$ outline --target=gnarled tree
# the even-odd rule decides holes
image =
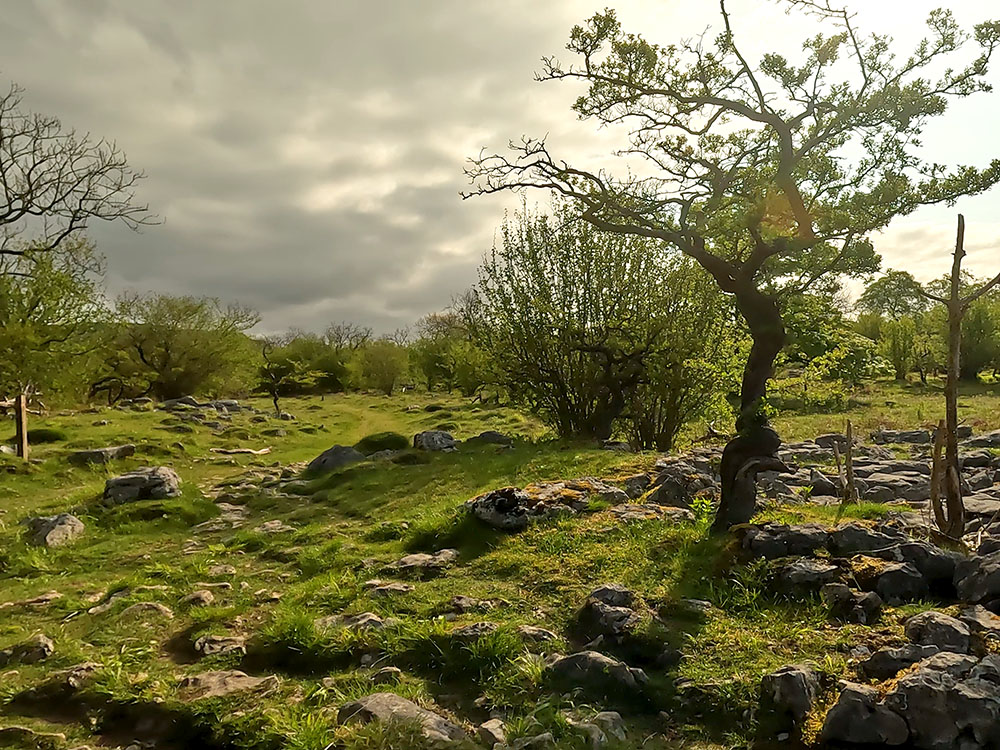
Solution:
[[[134,188],[143,175],[129,167],[124,154],[113,142],[99,140],[65,129],[57,118],[27,111],[22,104],[22,89],[12,84],[6,94],[0,94],[0,257],[37,257],[62,245],[66,239],[79,234],[94,220],[121,221],[131,228],[155,222],[146,206],[135,203]]]
[[[875,271],[878,262],[869,238],[898,215],[988,189],[1000,179],[1000,159],[983,171],[966,166],[953,170],[921,160],[915,151],[923,124],[945,111],[949,99],[989,89],[984,77],[1000,37],[1000,22],[980,23],[971,35],[962,32],[948,11],[936,10],[928,18],[929,34],[907,58],[892,54],[887,37],[859,35],[849,14],[822,1],[788,0],[790,8],[816,18],[835,33],[805,39],[799,62],[771,53],[754,65],[739,51],[724,0],[720,4],[722,31],[718,37],[660,46],[623,31],[613,11],[602,12],[572,31],[568,47],[582,62],[566,67],[554,58],[545,58],[540,80],[576,80],[589,87],[573,106],[580,117],[628,127],[627,146],[618,153],[631,162],[627,177],[575,167],[551,154],[544,140],[523,139],[506,154],[482,154],[469,165],[470,195],[526,188],[550,189],[579,202],[585,219],[602,230],[654,238],[696,260],[735,301],[754,339],[743,374],[736,436],[725,447],[722,462],[722,497],[714,529],[749,520],[755,510],[755,477],[759,470],[784,468],[776,455],[781,440],[766,419],[766,387],[786,338],[779,303],[781,295],[800,293],[825,276]],[[933,73],[971,40],[981,49],[970,64]]]

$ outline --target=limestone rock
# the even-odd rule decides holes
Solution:
[[[811,666],[798,664],[786,666],[763,677],[760,686],[760,729],[762,737],[773,737],[783,733],[799,733],[804,720],[816,701],[819,690],[819,676]]]
[[[624,691],[631,693],[639,692],[649,679],[641,669],[632,668],[623,662],[595,651],[582,651],[564,656],[554,655],[547,660],[548,671],[556,682],[571,688],[580,687],[600,693],[614,694]]]
[[[74,515],[67,513],[62,513],[54,516],[30,518],[26,523],[29,535],[29,540],[32,544],[49,547],[57,547],[68,543],[81,535],[85,528],[83,523]]]
[[[195,642],[194,647],[195,651],[204,656],[235,654],[245,655],[246,651],[245,642],[245,638],[238,636],[224,636],[207,635],[199,637]]]
[[[969,651],[970,643],[970,631],[968,626],[960,620],[942,613],[933,611],[928,611],[910,617],[905,624],[905,634],[911,641],[920,645],[936,646],[939,650],[964,654]]]
[[[113,504],[119,504],[146,499],[159,499],[180,496],[180,478],[173,470],[165,466],[141,468],[107,480],[104,492],[104,499]]]
[[[181,606],[199,607],[208,606],[214,603],[215,597],[211,591],[205,589],[201,589],[193,592],[180,600]]]
[[[99,464],[107,464],[114,460],[118,460],[135,455],[136,449],[134,444],[126,444],[125,445],[105,447],[97,449],[76,451],[70,454],[67,459],[71,463],[78,465]]]
[[[274,676],[262,677],[254,677],[238,670],[224,670],[207,672],[183,678],[180,684],[181,694],[187,700],[198,700],[229,695],[234,693],[250,691],[269,691],[277,687],[279,683],[278,678]]]
[[[506,743],[506,734],[504,722],[502,720],[494,718],[484,722],[477,727],[477,737],[483,744],[490,748],[502,743]]]
[[[874,745],[897,746],[902,745],[909,739],[909,730],[903,718],[878,702],[879,694],[874,688],[854,683],[843,683],[841,692],[836,703],[826,715],[820,738],[824,743],[844,743],[858,745]]]
[[[418,433],[413,437],[413,446],[415,449],[433,452],[452,452],[457,450],[457,442],[452,435],[446,432],[438,430],[431,430]]]
[[[423,736],[433,742],[454,742],[464,740],[469,736],[462,728],[435,713],[393,693],[375,693],[346,704],[339,709],[337,719],[339,724],[401,721],[418,724],[421,728]]]
[[[365,460],[365,455],[350,446],[334,445],[312,460],[308,465],[306,471],[312,473],[329,472],[352,464],[361,462]]]
[[[403,573],[420,574],[430,574],[439,572],[452,564],[459,558],[458,550],[448,548],[440,550],[432,554],[422,553],[409,554],[386,566],[389,570]]]
[[[870,625],[878,619],[884,605],[882,600],[875,592],[858,592],[841,583],[831,583],[823,586],[820,593],[824,601],[829,608],[832,617],[851,623]]]
[[[901,671],[924,659],[939,653],[939,649],[932,645],[921,645],[911,643],[898,647],[886,647],[879,649],[858,665],[859,671],[867,678],[881,681],[893,678]]]

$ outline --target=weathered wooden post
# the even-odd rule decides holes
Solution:
[[[25,460],[28,459],[29,451],[27,422],[28,410],[27,397],[23,392],[15,398],[15,428],[17,451],[17,455]]]

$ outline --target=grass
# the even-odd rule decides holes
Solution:
[[[546,680],[541,653],[573,649],[573,619],[588,592],[603,582],[619,582],[638,592],[647,613],[635,637],[610,651],[647,670],[652,682],[645,701],[624,701],[632,739],[652,747],[718,747],[749,743],[760,675],[788,663],[813,660],[831,681],[849,674],[848,647],[897,639],[902,617],[925,604],[889,611],[877,630],[829,622],[818,599],[784,599],[770,590],[764,565],[740,561],[727,540],[707,536],[711,508],[700,508],[695,523],[648,522],[621,524],[605,511],[538,524],[517,535],[489,531],[460,511],[464,500],[494,487],[588,475],[615,480],[651,467],[656,456],[621,454],[548,438],[541,424],[514,409],[487,407],[443,394],[408,394],[391,398],[358,394],[287,400],[286,409],[299,417],[289,423],[237,413],[224,432],[185,422],[193,431],[177,434],[175,418],[162,412],[109,409],[53,415],[32,425],[70,435],[66,442],[34,445],[30,465],[0,456],[0,600],[13,603],[56,590],[62,595],[47,605],[0,608],[0,650],[41,631],[55,639],[56,653],[45,662],[0,672],[0,720],[66,734],[68,746],[114,740],[141,711],[166,712],[184,741],[217,748],[383,748],[424,746],[412,727],[336,725],[336,707],[373,691],[371,670],[390,663],[404,670],[401,681],[384,687],[465,723],[483,721],[491,708],[504,712],[511,738],[552,731],[559,747],[585,747],[563,712],[584,718],[619,700],[556,690]],[[842,429],[848,416],[859,430],[915,426],[935,420],[941,397],[932,387],[883,383],[858,393],[842,413],[780,413],[776,425],[791,440]],[[281,487],[275,481],[283,471],[294,473],[330,445],[409,445],[410,435],[448,421],[460,440],[493,429],[519,438],[512,449],[469,445],[450,455],[404,451],[404,462],[367,462]],[[181,497],[106,507],[99,500],[105,478],[140,465],[175,467],[183,481]],[[242,694],[191,704],[180,694],[180,677],[225,667],[279,677],[278,688],[264,696]],[[365,583],[373,578],[394,579],[383,567],[406,553],[458,548],[460,561],[440,576],[411,581],[414,591],[380,598]],[[25,705],[25,695],[55,671],[84,661],[100,664],[98,676],[80,698],[91,721],[66,716],[69,704]],[[84,537],[64,548],[40,549],[26,545],[20,523],[27,516],[72,511],[87,525]],[[1000,397],[990,385],[963,393],[964,413],[977,430],[1000,428]],[[69,451],[127,443],[137,444],[137,455],[108,466],[76,467],[65,461]],[[196,659],[192,643],[202,634],[246,636],[249,655]],[[384,629],[357,632],[315,625],[324,616],[362,612],[397,621]],[[835,521],[836,507],[767,507],[763,518],[784,522]],[[249,516],[241,527],[202,531],[193,527],[219,517],[218,493]],[[445,616],[455,595],[507,602],[488,612]],[[501,628],[470,643],[452,637],[452,629],[482,620],[497,622]],[[545,627],[561,637],[548,647],[524,643],[516,628],[525,624]],[[158,602],[172,609],[173,619],[149,613],[123,618],[123,610],[138,602]],[[183,596],[211,584],[216,602],[203,608],[180,606]],[[212,448],[272,448],[265,456],[222,455]],[[702,617],[681,605],[683,599],[706,599],[714,606]],[[881,506],[850,507],[847,518],[878,518]],[[291,529],[269,534],[260,524],[277,519]]]

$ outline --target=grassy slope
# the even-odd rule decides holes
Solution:
[[[353,748],[401,746],[404,740],[381,728],[336,727],[331,708],[373,690],[358,656],[370,649],[406,671],[396,691],[471,721],[487,719],[486,705],[503,709],[515,734],[550,730],[574,746],[556,709],[587,699],[550,697],[537,662],[526,655],[511,626],[525,622],[566,634],[571,617],[590,588],[614,580],[635,589],[662,618],[644,623],[645,646],[628,655],[633,663],[648,663],[667,644],[680,650],[682,659],[666,671],[650,665],[653,701],[638,708],[633,738],[656,733],[666,746],[743,742],[760,674],[792,661],[812,659],[833,677],[846,673],[846,646],[898,634],[900,612],[890,613],[878,630],[829,624],[816,601],[777,601],[765,594],[759,565],[732,567],[724,543],[705,537],[706,517],[693,524],[644,523],[622,526],[606,512],[537,526],[515,536],[498,536],[464,520],[457,507],[470,496],[497,486],[587,475],[623,476],[652,464],[654,456],[625,456],[563,443],[522,441],[513,452],[486,447],[433,457],[428,465],[359,465],[311,484],[308,496],[243,494],[252,517],[239,532],[194,533],[190,527],[218,512],[204,492],[220,482],[311,458],[333,443],[351,444],[367,434],[389,430],[407,434],[445,424],[461,439],[488,428],[536,439],[542,427],[514,411],[473,406],[453,398],[409,394],[390,398],[355,395],[290,401],[284,406],[300,420],[251,425],[245,416],[234,416],[232,437],[216,437],[203,426],[182,434],[163,429],[164,412],[103,411],[35,421],[68,432],[70,442],[37,447],[38,466],[0,474],[0,601],[17,601],[55,589],[64,596],[46,607],[0,609],[0,649],[41,631],[55,639],[58,652],[44,664],[0,671],[0,697],[10,698],[56,669],[91,659],[104,666],[95,690],[117,707],[156,700],[181,711],[186,721],[212,724],[231,747],[325,748],[334,740]],[[177,677],[225,666],[282,677],[279,689],[264,699],[237,698],[185,706],[177,701]],[[104,509],[95,502],[107,474],[146,464],[172,465],[184,479],[183,497]],[[859,428],[915,426],[938,413],[939,395],[885,383],[849,411]],[[432,551],[446,545],[460,548],[461,562],[444,576],[416,583],[413,593],[374,599],[363,586],[383,565],[410,551]],[[436,618],[455,594],[502,599],[509,603],[485,615],[462,615],[456,624],[488,619],[510,626],[464,650],[447,638],[452,625]],[[23,545],[18,524],[26,515],[75,510],[88,526],[84,538],[65,548],[45,551]],[[381,635],[318,631],[312,620],[331,613],[366,611],[399,618],[402,624]],[[140,444],[139,455],[106,470],[69,468],[62,457],[68,449],[123,443]],[[190,644],[202,633],[247,635],[252,658],[213,657],[194,664]],[[842,428],[845,414],[797,414],[777,419],[783,434],[794,439]],[[962,398],[978,429],[1000,427],[1000,399],[984,387]],[[232,581],[211,606],[190,611],[178,603],[197,583]],[[146,615],[122,620],[121,610],[138,600],[160,601],[176,612],[172,620]],[[680,615],[675,605],[682,598],[708,599],[716,608],[704,620]],[[32,716],[19,704],[7,704],[8,721],[52,729],[54,715]],[[127,587],[130,591],[103,615],[86,614],[94,597]],[[267,457],[221,457],[210,447],[274,447]],[[770,509],[768,515],[785,519],[832,516],[832,510]],[[296,529],[276,536],[253,531],[259,523],[279,518]],[[90,731],[73,722],[57,727],[72,740],[92,741]],[[236,576],[209,573],[218,564],[233,565]],[[275,427],[288,431],[284,438],[261,434]],[[423,411],[433,401],[446,409]]]

